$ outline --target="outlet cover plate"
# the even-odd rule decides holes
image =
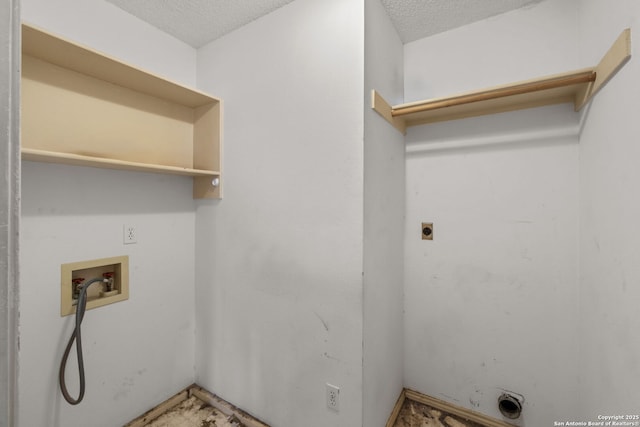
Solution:
[[[126,244],[133,244],[137,243],[137,231],[135,226],[130,224],[124,224],[123,227],[123,243]]]
[[[326,403],[328,408],[337,412],[339,412],[340,408],[340,398],[339,400],[340,392],[340,388],[332,384],[326,383]]]

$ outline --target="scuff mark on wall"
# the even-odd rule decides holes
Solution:
[[[328,359],[334,360],[338,362],[340,362],[342,361],[338,358],[330,355],[330,354],[326,352],[322,355]]]
[[[329,332],[329,326],[327,322],[316,312],[314,310],[314,313],[321,322],[327,332]]]

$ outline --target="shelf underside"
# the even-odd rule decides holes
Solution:
[[[26,148],[21,148],[22,160],[63,164],[72,165],[135,171],[160,173],[186,176],[197,177],[219,177],[220,173],[217,171],[213,171],[161,165],[127,161],[73,154]]]
[[[404,133],[407,127],[505,112],[563,103],[573,103],[577,109],[589,92],[589,88],[597,78],[593,69],[585,69],[572,72],[465,93],[454,96],[392,106],[388,105],[382,97],[374,91],[372,107],[399,130]]]
[[[392,108],[392,116],[402,118],[407,126],[412,126],[422,124],[497,113],[560,103],[573,103],[577,105],[577,101],[586,93],[588,85],[595,80],[595,73],[589,69],[568,74],[541,79],[532,82],[522,83],[470,93],[448,98],[436,99],[418,103],[398,105]]]

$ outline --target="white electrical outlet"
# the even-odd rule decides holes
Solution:
[[[137,232],[135,226],[129,224],[125,224],[123,227],[123,243],[126,244],[133,244],[137,243]]]
[[[340,407],[339,402],[339,394],[340,390],[339,387],[326,383],[326,401],[327,407],[337,412],[338,412]]]

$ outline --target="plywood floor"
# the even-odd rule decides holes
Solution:
[[[194,396],[191,396],[175,407],[169,410],[159,417],[145,425],[144,427],[245,427],[234,416],[228,417],[218,410],[207,403]]]
[[[400,412],[393,427],[483,427],[482,425],[450,414],[421,403],[406,399],[403,404]]]
[[[144,426],[145,427],[245,427],[242,423],[234,417],[229,418],[221,412],[195,396],[191,396],[178,405]],[[394,427],[482,427],[479,423],[472,422],[420,403],[406,399]]]
[[[269,426],[237,407],[204,389],[195,383],[125,425],[124,427],[269,427]]]

